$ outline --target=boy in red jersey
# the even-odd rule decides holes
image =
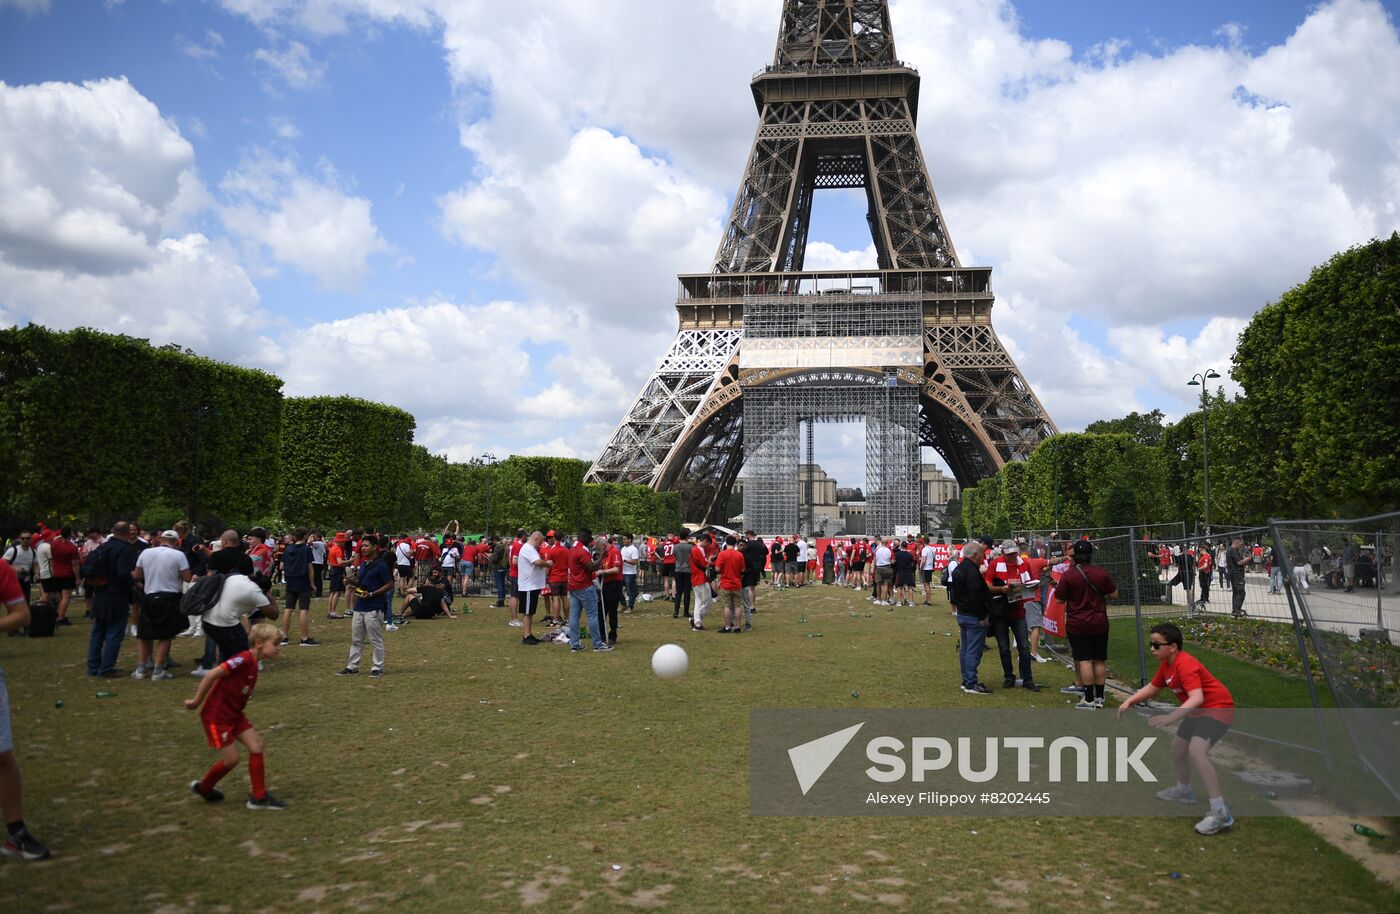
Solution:
[[[239,751],[236,742],[242,743],[249,751],[249,771],[252,790],[246,805],[250,810],[282,810],[287,805],[272,796],[266,789],[264,778],[263,740],[243,712],[257,682],[259,661],[277,656],[281,634],[275,624],[259,623],[251,628],[251,648],[233,656],[203,677],[194,697],[183,702],[187,711],[202,708],[200,717],[209,745],[220,751],[220,757],[201,780],[191,781],[190,790],[210,803],[223,800],[224,794],[215,785],[239,763]]]
[[[1163,689],[1171,688],[1181,706],[1171,713],[1159,715],[1149,720],[1151,726],[1164,729],[1180,722],[1172,742],[1172,753],[1178,784],[1156,794],[1163,799],[1189,803],[1196,803],[1196,796],[1190,785],[1190,772],[1193,767],[1207,789],[1211,812],[1194,827],[1200,835],[1213,835],[1233,826],[1235,820],[1224,803],[1218,774],[1209,758],[1208,752],[1230,728],[1234,718],[1234,705],[1231,693],[1199,660],[1184,651],[1182,631],[1175,624],[1163,623],[1150,629],[1149,648],[1161,663],[1152,681],[1119,705],[1119,717],[1129,707],[1154,697]]]

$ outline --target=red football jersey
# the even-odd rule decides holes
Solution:
[[[216,682],[205,701],[200,715],[209,720],[222,721],[240,719],[258,679],[258,663],[250,651],[244,651],[229,658],[221,665],[229,669],[229,674]]]

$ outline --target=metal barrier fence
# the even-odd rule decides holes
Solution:
[[[1074,532],[1096,544],[1093,562],[1107,569],[1118,585],[1118,596],[1109,603],[1110,618],[1134,621],[1136,649],[1133,656],[1111,658],[1120,676],[1131,670],[1143,684],[1156,663],[1147,656],[1145,632],[1159,617],[1171,617],[1181,623],[1188,645],[1202,639],[1231,654],[1290,675],[1306,684],[1308,700],[1318,714],[1316,731],[1269,736],[1245,733],[1241,736],[1323,756],[1329,764],[1360,765],[1400,799],[1400,782],[1392,783],[1383,772],[1394,768],[1387,760],[1400,757],[1400,716],[1391,727],[1379,728],[1360,712],[1400,708],[1400,590],[1396,585],[1396,531],[1400,529],[1400,513],[1352,520],[1275,520],[1263,527],[1214,527],[1209,535],[1187,536],[1181,526],[1164,536],[1161,527],[1144,532],[1136,528]],[[1028,543],[1047,542],[1052,556],[1063,552],[1071,541],[1042,531],[1026,532]],[[1341,711],[1342,730],[1323,721],[1322,708],[1334,706]],[[1354,754],[1336,752],[1348,743]]]

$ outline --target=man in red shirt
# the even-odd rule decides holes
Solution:
[[[48,582],[51,593],[58,595],[57,624],[68,627],[71,623],[67,618],[71,597],[76,585],[80,564],[80,553],[78,547],[72,543],[72,528],[65,525],[51,543],[51,563],[52,575]]]
[[[615,537],[608,540],[602,555],[601,582],[602,611],[599,617],[607,629],[606,640],[609,646],[616,645],[618,630],[618,607],[623,597],[623,570],[621,550]]]
[[[554,563],[548,570],[546,590],[543,595],[545,615],[542,621],[546,627],[553,627],[565,621],[568,606],[567,581],[568,568],[566,559],[567,547],[558,542],[556,531],[550,529],[546,534],[546,539],[540,551],[543,558]]]
[[[1214,560],[1211,548],[1208,543],[1202,543],[1197,547],[1196,565],[1200,594],[1199,607],[1204,609],[1209,600],[1210,586],[1214,570]]]
[[[674,550],[676,539],[675,535],[667,533],[659,548],[662,559],[663,592],[666,598],[674,600],[675,594],[675,559]]]
[[[690,551],[690,579],[691,591],[694,596],[694,605],[692,610],[691,627],[693,631],[704,631],[703,619],[712,602],[713,594],[709,581],[708,569],[712,562],[704,547],[700,545]]]
[[[605,652],[613,649],[604,639],[599,611],[598,592],[594,585],[594,573],[602,564],[594,560],[590,546],[592,542],[591,530],[582,527],[578,532],[573,547],[566,551],[567,565],[567,587],[570,603],[570,613],[567,632],[572,652],[581,651],[580,615],[587,613],[590,634],[595,652]]]
[[[337,610],[340,601],[346,590],[345,570],[349,560],[346,547],[347,537],[343,531],[336,533],[327,551],[328,583],[329,593],[327,615],[328,620],[344,618]]]
[[[51,855],[50,850],[29,833],[25,825],[20,767],[13,751],[7,684],[4,672],[0,669],[0,807],[7,824],[7,832],[0,853],[10,857],[18,856],[30,861],[48,859]],[[0,559],[0,604],[4,614],[0,618],[0,634],[8,634],[27,626],[30,620],[29,604],[15,571],[8,562]]]
[[[507,583],[509,595],[510,618],[507,624],[513,627],[523,627],[523,623],[519,617],[518,555],[526,540],[527,534],[525,530],[521,529],[516,531],[514,538],[509,548],[509,564],[507,572]]]
[[[260,660],[277,657],[281,635],[281,630],[271,623],[258,623],[250,629],[252,648],[234,655],[203,677],[194,697],[183,701],[186,710],[197,710],[203,705],[200,716],[209,746],[220,751],[220,757],[202,779],[190,782],[191,791],[209,803],[222,801],[225,795],[215,786],[239,761],[238,743],[242,743],[249,751],[249,773],[252,791],[246,805],[251,810],[282,810],[287,805],[269,794],[265,786],[263,740],[243,712],[257,681]]]
[[[1117,587],[1110,574],[1100,567],[1091,564],[1094,547],[1091,541],[1080,539],[1072,547],[1072,566],[1061,575],[1056,587],[1054,601],[1065,605],[1066,632],[1075,664],[1078,680],[1084,687],[1083,697],[1075,707],[1084,710],[1103,709],[1109,626],[1106,601],[1117,596]]]
[[[751,629],[751,624],[744,621],[743,609],[741,595],[743,574],[747,563],[734,538],[730,536],[726,537],[724,550],[720,552],[715,561],[719,576],[718,583],[724,602],[723,613],[725,626],[720,633],[740,633]]]
[[[1213,835],[1233,826],[1234,820],[1225,804],[1218,775],[1209,757],[1209,751],[1230,728],[1234,718],[1234,705],[1231,693],[1198,659],[1185,652],[1182,632],[1176,624],[1164,623],[1151,627],[1148,645],[1160,664],[1151,682],[1122,703],[1118,711],[1119,717],[1130,707],[1155,697],[1165,689],[1172,689],[1181,707],[1170,713],[1156,716],[1148,721],[1151,726],[1162,729],[1179,724],[1171,744],[1177,784],[1158,793],[1158,798],[1193,804],[1198,801],[1190,783],[1192,767],[1200,777],[1210,800],[1210,813],[1194,827],[1200,835]]]
[[[1040,691],[1041,687],[1033,682],[1032,663],[1024,594],[1025,586],[1034,580],[1020,557],[1017,545],[1011,540],[1004,540],[996,554],[989,554],[984,577],[992,593],[997,594],[1001,585],[1009,585],[1010,590],[1003,594],[1007,607],[1004,615],[993,620],[991,629],[997,643],[1004,674],[1004,688],[1010,689],[1019,686],[1031,691]],[[1020,671],[1019,683],[1013,672],[1010,639],[1015,638]]]

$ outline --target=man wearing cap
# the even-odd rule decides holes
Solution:
[[[138,648],[138,664],[131,678],[145,679],[148,671],[152,681],[168,680],[174,677],[166,668],[173,638],[188,627],[188,618],[179,610],[184,583],[193,579],[187,558],[179,546],[180,536],[174,529],[163,531],[156,547],[142,551],[137,558],[131,579],[142,588],[144,595],[140,602],[137,630]]]
[[[1077,709],[1094,710],[1103,708],[1109,628],[1107,601],[1117,596],[1118,591],[1112,576],[1104,569],[1091,563],[1094,547],[1090,541],[1080,539],[1072,547],[1072,567],[1063,572],[1056,587],[1054,601],[1065,605],[1066,632],[1076,668],[1077,678],[1085,690]]]
[[[335,534],[327,552],[328,581],[329,593],[327,612],[327,619],[338,619],[345,618],[337,610],[343,595],[346,591],[345,570],[349,560],[347,553],[347,544],[348,538],[345,532],[339,531]]]
[[[1024,588],[1034,583],[1028,568],[1021,559],[1016,543],[1008,539],[1001,543],[997,554],[989,557],[985,574],[990,592],[1003,594],[1007,602],[1007,610],[991,626],[997,644],[1004,675],[1004,688],[1015,688],[1018,684],[1029,691],[1040,691],[1040,687],[1033,682],[1031,650],[1030,651],[1025,601],[1022,594]],[[1015,637],[1020,672],[1019,683],[1014,675],[1009,641]]]

